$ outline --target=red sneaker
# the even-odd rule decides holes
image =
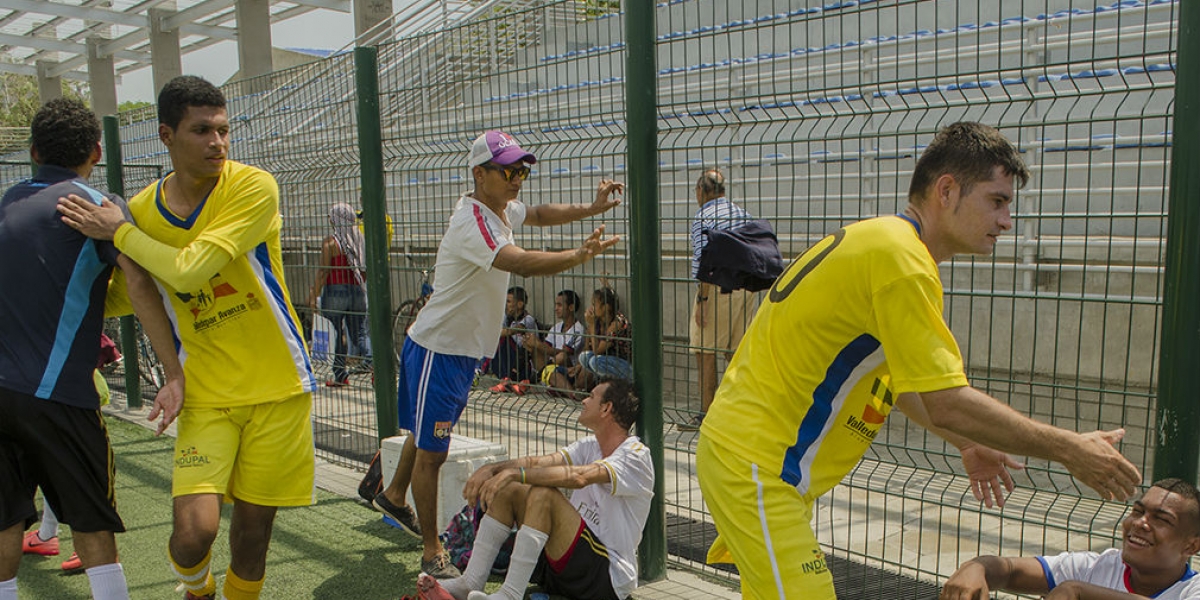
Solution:
[[[522,380],[519,384],[515,384],[511,386],[510,390],[519,396],[525,395],[528,392],[530,384],[529,380]]]
[[[36,554],[46,556],[54,556],[60,553],[59,541],[57,536],[47,540],[40,540],[36,529],[25,534],[22,543],[22,552],[25,554]]]
[[[496,393],[502,393],[514,391],[512,383],[510,379],[506,377],[501,380],[498,384],[489,388],[490,391]]]
[[[73,552],[69,559],[61,564],[61,569],[64,571],[71,571],[78,570],[83,568],[82,562],[77,553]]]

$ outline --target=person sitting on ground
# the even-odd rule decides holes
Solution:
[[[586,389],[592,377],[605,378],[632,379],[631,352],[631,323],[619,309],[619,301],[615,291],[609,287],[601,287],[594,292],[591,305],[585,313],[586,331],[587,335],[583,350],[578,357],[579,365],[571,373],[575,378],[581,389]]]
[[[553,454],[505,461],[482,466],[467,481],[463,494],[467,501],[487,509],[477,531],[469,562],[461,577],[439,581],[423,573],[418,578],[419,598],[428,600],[522,600],[530,580],[540,584],[546,592],[580,600],[621,600],[629,597],[638,582],[636,552],[648,514],[654,490],[654,472],[648,448],[629,431],[640,413],[640,403],[629,380],[612,380],[599,383],[583,401],[578,421],[594,433]],[[481,591],[493,562],[514,525],[520,526],[504,583],[498,592],[488,596]],[[558,488],[573,489],[568,501]]]
[[[495,356],[492,361],[495,376],[502,378],[500,383],[490,389],[494,392],[512,392],[523,394],[532,376],[532,368],[531,357],[525,346],[525,337],[537,337],[538,321],[526,311],[527,297],[526,290],[518,285],[508,288],[506,300],[504,322]]]
[[[555,300],[555,315],[558,320],[549,331],[544,340],[532,335],[527,335],[524,339],[525,347],[531,354],[536,372],[540,374],[541,383],[548,386],[550,395],[562,395],[561,390],[574,390],[574,380],[570,375],[568,369],[574,365],[576,356],[584,344],[584,325],[575,318],[579,303],[579,296],[572,290],[567,289],[558,293]]]
[[[1101,552],[1065,552],[1056,556],[1020,557],[981,556],[967,561],[946,581],[939,600],[981,599],[990,597],[993,590],[1039,595],[1048,600],[1095,600],[1149,598],[1160,600],[1200,600],[1200,579],[1189,565],[1190,558],[1200,550],[1200,495],[1192,484],[1172,477],[1155,482],[1134,505],[1121,525],[1123,543],[1121,549],[1112,548]]]

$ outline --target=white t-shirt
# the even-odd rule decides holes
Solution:
[[[585,331],[583,325],[580,321],[576,321],[571,327],[564,332],[565,324],[563,321],[558,321],[547,334],[545,340],[548,343],[556,350],[562,350],[567,347],[571,348],[572,356],[577,355],[584,343],[584,335]]]
[[[467,194],[458,199],[438,251],[435,266],[436,277],[434,292],[426,305],[419,313],[408,334],[419,345],[436,353],[474,358],[490,357],[494,354],[500,335],[510,273],[492,267],[493,260],[501,248],[513,242],[513,230],[521,226],[526,218],[526,207],[520,201],[510,201],[505,210],[508,225],[487,206]]]
[[[654,472],[649,451],[636,436],[629,436],[609,457],[603,457],[595,436],[588,436],[561,450],[568,463],[574,465],[597,463],[604,465],[610,472],[611,485],[594,484],[572,491],[570,500],[590,528],[609,551],[610,577],[614,590],[619,598],[627,598],[638,585],[636,551],[647,519],[654,490]]]
[[[1067,552],[1054,556],[1040,556],[1036,559],[1041,562],[1050,590],[1063,581],[1075,580],[1126,593],[1134,593],[1127,585],[1127,574],[1128,568],[1121,556],[1121,549],[1106,549],[1101,555],[1093,552]],[[1200,600],[1200,578],[1189,566],[1179,581],[1153,597],[1157,600]]]

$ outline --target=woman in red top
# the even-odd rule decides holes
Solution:
[[[331,207],[328,217],[334,231],[323,241],[320,268],[308,299],[308,305],[316,310],[319,295],[321,315],[332,322],[336,337],[333,364],[333,379],[325,382],[327,386],[334,387],[347,385],[349,377],[346,361],[353,343],[356,355],[369,359],[370,350],[367,343],[366,322],[367,305],[364,274],[364,238],[357,226],[357,216],[350,204],[338,203]]]

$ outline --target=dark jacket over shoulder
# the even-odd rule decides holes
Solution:
[[[724,294],[737,288],[756,292],[768,288],[782,272],[784,267],[776,236],[769,222],[762,219],[755,219],[729,229],[718,230],[710,229],[704,231],[709,240],[701,253],[698,277],[700,281],[718,286]]]

